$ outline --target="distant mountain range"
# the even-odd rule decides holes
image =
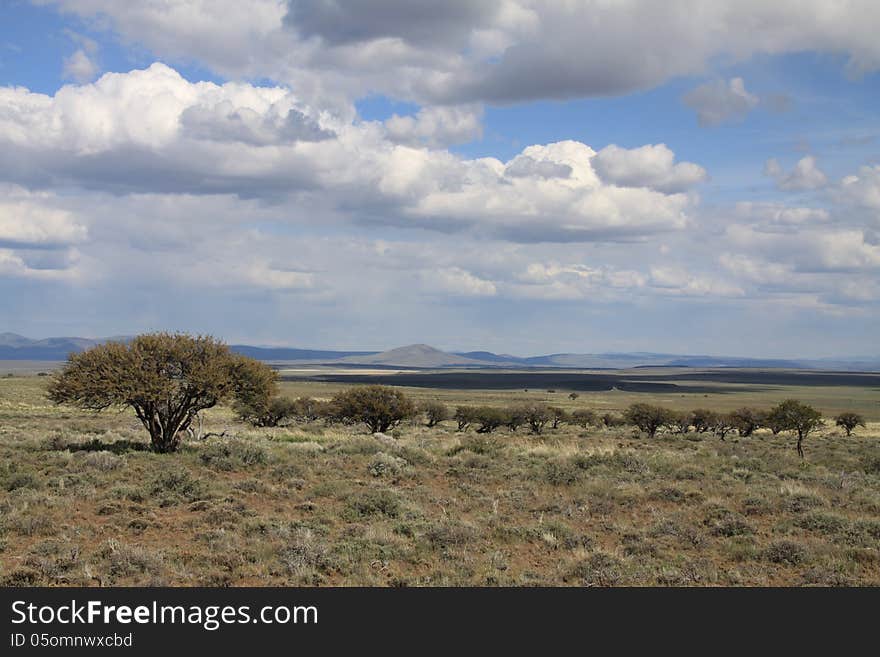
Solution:
[[[458,368],[565,368],[588,369],[625,369],[647,367],[828,369],[855,371],[880,371],[880,357],[833,359],[772,359],[652,353],[647,352],[584,354],[561,353],[529,357],[521,357],[484,351],[446,352],[424,344],[415,344],[381,352],[322,350],[231,345],[235,352],[268,362],[319,365],[341,365],[358,368],[402,368],[425,369]],[[62,361],[72,352],[78,352],[110,340],[128,340],[126,336],[98,339],[63,337],[34,340],[12,333],[1,333],[0,338],[0,360]]]

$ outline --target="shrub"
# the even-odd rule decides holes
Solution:
[[[462,546],[474,540],[477,536],[477,532],[472,526],[449,520],[443,522],[431,525],[425,532],[424,537],[434,549],[447,549],[451,547]]]
[[[315,576],[329,569],[332,564],[330,547],[327,543],[315,535],[314,531],[306,527],[299,527],[279,555],[279,560],[289,573],[298,577],[303,581],[313,584],[320,582],[320,579],[315,580]]]
[[[235,411],[240,419],[249,423],[256,427],[276,427],[288,418],[294,417],[297,413],[298,407],[295,401],[285,397],[274,397],[268,400],[253,400],[249,402],[242,402],[235,405]]]
[[[475,414],[475,422],[479,424],[477,431],[479,433],[491,433],[499,427],[506,424],[508,419],[505,411],[499,408],[483,406],[476,409]]]
[[[448,455],[453,456],[463,451],[469,451],[475,454],[482,455],[495,455],[500,451],[501,447],[496,439],[483,436],[470,436],[462,439],[461,443],[450,451]]]
[[[749,437],[761,426],[762,414],[754,409],[743,407],[732,412],[729,416],[733,428],[737,430],[738,434],[743,437]]]
[[[384,516],[391,518],[395,518],[399,515],[401,508],[400,500],[392,491],[384,489],[379,489],[359,493],[352,497],[348,503],[348,508],[351,513],[357,517]]]
[[[607,428],[612,428],[624,426],[627,424],[626,419],[622,416],[611,413],[604,413],[601,418],[602,424]]]
[[[392,477],[400,475],[405,469],[408,464],[405,459],[388,454],[384,452],[378,452],[368,466],[368,472],[375,477]]]
[[[874,455],[866,455],[861,460],[862,470],[867,474],[880,475],[880,456]]]
[[[745,535],[752,535],[754,531],[752,527],[742,519],[735,517],[729,517],[712,524],[712,533],[717,536],[730,537]]]
[[[420,411],[426,416],[426,423],[428,427],[433,427],[446,420],[449,419],[449,410],[444,404],[437,402],[426,402],[421,405]]]
[[[349,389],[334,396],[331,403],[334,416],[341,421],[349,424],[360,423],[366,424],[371,433],[383,433],[396,426],[403,420],[411,418],[415,415],[415,407],[412,401],[401,391],[390,387],[377,385],[368,385]]]
[[[213,442],[199,450],[199,459],[206,466],[218,470],[229,471],[233,470],[238,466],[246,466],[261,465],[267,463],[267,455],[264,449],[242,441]]]
[[[689,432],[692,422],[691,414],[684,412],[670,411],[667,418],[666,427],[673,432],[679,434],[685,434]]]
[[[590,410],[582,409],[578,409],[571,414],[570,418],[575,425],[585,429],[592,425],[596,425],[599,421],[596,413]]]
[[[477,422],[477,409],[472,406],[458,406],[454,414],[453,418],[457,423],[457,431],[465,431],[472,424]]]
[[[521,426],[526,423],[527,419],[528,408],[524,406],[516,406],[506,410],[506,420],[505,424],[507,428],[514,432]]]
[[[725,440],[726,435],[732,431],[735,427],[733,417],[729,414],[717,414],[712,428],[714,434],[718,436],[722,441]]]
[[[704,409],[697,409],[691,412],[691,423],[697,433],[703,433],[707,432],[715,426],[717,418],[717,413]]]
[[[835,425],[844,429],[848,438],[852,433],[857,426],[866,427],[865,419],[859,414],[852,412],[845,412],[835,417]]]
[[[569,570],[568,577],[578,580],[583,586],[599,586],[603,587],[612,586],[619,583],[622,576],[620,559],[606,553],[598,552],[578,562]]]
[[[810,509],[823,506],[826,504],[824,499],[815,494],[806,492],[787,495],[781,503],[781,509],[794,513],[801,513]]]
[[[84,466],[105,472],[115,470],[123,466],[125,461],[123,457],[117,456],[110,452],[104,450],[93,452],[80,452],[81,455],[80,460]]]
[[[545,425],[554,417],[554,410],[547,406],[535,404],[537,405],[531,405],[525,408],[525,418],[533,434],[541,434]]]
[[[636,455],[622,452],[615,452],[608,454],[597,453],[593,454],[579,454],[572,457],[572,462],[580,469],[586,470],[596,467],[603,466],[612,470],[623,471],[634,474],[641,474],[647,472],[648,468]]]
[[[27,472],[20,473],[13,473],[5,478],[2,484],[6,491],[10,492],[21,489],[35,489],[40,487],[40,481],[33,473]]]
[[[320,401],[307,396],[303,396],[295,399],[294,413],[295,417],[299,420],[307,423],[316,421],[326,414],[328,403]]]
[[[163,554],[135,545],[128,545],[110,538],[102,551],[102,555],[109,563],[109,571],[111,576],[118,577],[125,577],[137,574],[147,574],[156,575],[161,571],[163,564]]]
[[[572,485],[578,481],[582,473],[582,469],[575,462],[565,459],[551,459],[544,464],[543,473],[543,479],[548,483],[552,485]]]
[[[817,512],[813,512],[800,517],[795,524],[801,528],[819,532],[825,534],[835,534],[844,530],[847,526],[847,522],[845,518],[832,514]]]
[[[552,422],[551,427],[553,429],[558,429],[560,423],[563,423],[569,421],[569,413],[561,407],[551,406],[548,408]]]
[[[765,559],[774,563],[794,565],[798,565],[806,561],[808,556],[807,549],[802,545],[793,541],[787,540],[781,540],[770,544],[764,552]]]
[[[667,409],[657,406],[641,403],[637,403],[631,405],[625,412],[624,417],[628,423],[637,427],[642,431],[648,434],[649,437],[653,438],[659,429],[670,422],[671,412]]]
[[[180,469],[173,469],[159,473],[147,487],[148,492],[155,496],[171,496],[184,499],[188,501],[194,501],[202,498],[206,492],[206,488],[201,480],[193,477],[188,470]]]

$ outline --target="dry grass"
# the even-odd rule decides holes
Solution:
[[[7,585],[214,585],[880,585],[880,425],[873,423],[850,438],[831,428],[808,440],[806,463],[799,461],[789,436],[718,439],[703,435],[639,437],[629,429],[606,431],[565,426],[539,437],[503,429],[489,436],[456,433],[452,422],[430,429],[413,424],[400,427],[396,444],[350,430],[316,424],[257,430],[235,423],[227,409],[216,409],[206,417],[212,431],[229,427],[234,439],[188,444],[176,456],[146,452],[145,434],[129,413],[86,414],[52,406],[42,398],[43,378],[0,379],[0,583]],[[439,397],[447,403],[508,403],[527,394],[418,390],[417,398]],[[586,393],[573,402],[563,393],[529,393],[571,408],[619,409],[631,401],[607,392],[601,402]],[[287,384],[285,394],[330,396],[333,385]],[[725,397],[725,404],[755,403],[755,393],[745,391],[745,398]],[[717,405],[712,400],[685,400],[687,407]],[[855,392],[867,405],[869,393]],[[668,401],[643,395],[639,400]]]

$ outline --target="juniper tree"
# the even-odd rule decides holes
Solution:
[[[671,411],[662,407],[641,403],[636,403],[628,407],[624,414],[626,421],[648,434],[649,437],[653,438],[661,427],[669,423],[671,416]]]
[[[836,426],[841,427],[845,430],[847,436],[850,437],[854,429],[859,426],[864,427],[866,426],[865,419],[859,414],[852,412],[845,412],[835,417],[835,422]]]
[[[220,341],[208,336],[191,336],[186,334],[157,333],[137,336],[129,342],[108,342],[80,353],[72,353],[61,371],[49,382],[48,397],[55,402],[98,412],[115,407],[131,407],[149,434],[153,449],[161,454],[178,450],[183,433],[187,431],[200,412],[231,398],[242,404],[268,404],[276,390],[276,374],[271,368],[255,360],[234,354]]]
[[[387,386],[375,385],[367,385],[351,388],[335,395],[331,402],[333,413],[340,421],[351,424],[364,423],[372,433],[382,433],[396,426],[402,421],[415,416],[416,408],[412,401],[401,391]]]
[[[783,430],[789,430],[795,432],[797,436],[796,448],[800,457],[804,459],[803,442],[815,429],[822,427],[824,423],[820,412],[810,406],[793,399],[783,401],[768,413],[768,423]]]
[[[433,427],[437,425],[441,422],[449,418],[449,410],[444,404],[437,402],[426,402],[421,405],[420,411],[426,416],[426,423],[428,427]]]

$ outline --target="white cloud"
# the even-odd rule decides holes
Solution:
[[[734,224],[727,228],[725,238],[728,243],[748,252],[762,256],[773,262],[786,263],[803,272],[848,272],[864,270],[874,270],[880,268],[880,244],[873,243],[865,231],[855,228],[824,228],[804,229],[794,233],[766,233],[748,225]]]
[[[880,212],[880,165],[862,166],[857,174],[846,176],[841,182],[838,188],[838,196],[846,203],[870,210]],[[880,221],[880,214],[874,216]]]
[[[422,145],[437,147],[469,142],[482,137],[482,127],[481,122],[482,108],[478,106],[449,107],[436,106],[421,108],[415,116],[400,116],[395,114],[384,122],[390,141],[417,146]]]
[[[32,193],[14,186],[0,186],[0,246],[35,247],[42,248],[61,247],[83,242],[87,236],[87,229],[68,211],[56,208],[46,203],[49,195]]]
[[[759,98],[746,90],[743,78],[733,78],[726,82],[719,80],[703,84],[689,92],[683,98],[684,103],[696,112],[701,126],[714,126],[727,121],[736,121],[744,119],[747,114],[759,104]]]
[[[827,222],[830,218],[830,212],[823,208],[797,207],[790,207],[781,203],[759,202],[744,202],[736,203],[735,212],[738,218],[746,220],[756,220],[769,225],[794,226]]]
[[[674,163],[674,152],[664,144],[655,144],[632,149],[625,149],[615,145],[609,145],[599,151],[594,158],[594,165],[599,176],[607,182],[630,187],[648,187],[666,192],[680,192],[706,180],[707,176],[705,169],[691,162]]]
[[[491,281],[479,277],[463,269],[456,267],[425,270],[420,273],[420,277],[423,287],[428,291],[445,295],[471,297],[484,297],[495,296],[498,291],[495,284]]]
[[[11,249],[0,248],[0,280],[5,277],[16,279],[31,279],[41,281],[62,281],[74,279],[77,271],[68,267],[57,267],[51,268],[36,266],[20,253]]]
[[[466,102],[515,102],[544,98],[566,98],[620,94],[656,86],[676,76],[704,74],[710,62],[718,58],[746,59],[757,54],[780,54],[810,51],[844,55],[848,73],[859,74],[880,69],[880,47],[876,38],[880,17],[872,0],[833,4],[823,0],[773,2],[705,0],[696,11],[689,0],[610,2],[602,0],[518,0],[434,2],[391,0],[370,3],[335,0],[256,0],[246,3],[229,0],[146,0],[135,4],[106,0],[38,0],[87,17],[103,17],[126,41],[141,43],[160,56],[198,62],[226,76],[277,79],[293,85],[304,98],[341,103],[372,91],[421,101]]]
[[[787,191],[801,191],[818,189],[825,186],[828,181],[826,174],[818,167],[815,156],[810,155],[800,158],[790,173],[785,173],[781,166],[775,158],[768,159],[765,164],[764,171],[765,175],[774,178],[779,189]]]
[[[0,88],[0,174],[26,185],[61,183],[104,191],[162,193],[231,193],[243,197],[275,197],[293,194],[332,206],[359,220],[445,230],[471,227],[521,242],[631,240],[684,228],[696,199],[682,193],[666,193],[700,180],[706,173],[693,163],[673,164],[674,154],[664,146],[614,151],[616,184],[604,183],[593,168],[594,150],[581,142],[569,141],[527,147],[509,163],[493,158],[465,159],[446,151],[393,143],[379,123],[356,123],[310,108],[283,87],[259,87],[242,83],[190,83],[166,65],[158,64],[124,74],[106,74],[93,84],[63,87],[52,97],[17,88]]]
[[[78,49],[72,54],[64,58],[63,62],[62,75],[65,79],[70,79],[81,83],[93,80],[96,76],[99,70],[97,63],[82,49]]]
[[[687,296],[736,297],[743,297],[745,293],[742,288],[725,280],[717,279],[701,275],[696,275],[679,265],[660,265],[650,268],[650,281],[651,285],[670,294]]]
[[[769,261],[743,254],[736,254],[724,253],[719,258],[720,264],[735,276],[750,282],[759,284],[790,285],[793,280],[792,266]]]
[[[514,272],[513,280],[505,285],[505,292],[515,297],[551,300],[575,300],[612,301],[623,295],[632,295],[645,286],[647,276],[637,271],[607,266],[591,266],[580,264],[561,264],[555,261],[530,262],[525,269],[519,272]]]

